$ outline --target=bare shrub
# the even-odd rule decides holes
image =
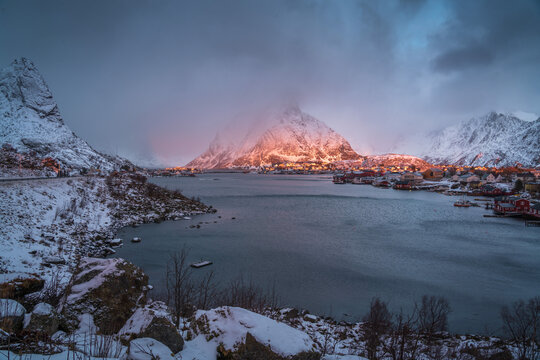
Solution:
[[[242,273],[237,279],[231,280],[225,288],[221,292],[220,300],[218,305],[223,305],[241,307],[256,312],[261,312],[266,309],[275,309],[278,305],[278,299],[275,288],[275,283],[267,292],[260,286],[254,283],[252,279],[245,281]]]
[[[61,276],[59,272],[54,272],[51,277],[46,283],[40,294],[40,300],[55,307],[59,304],[64,292],[64,287],[63,289],[62,282],[63,278]]]
[[[213,306],[218,294],[218,290],[217,285],[215,282],[215,275],[213,271],[209,271],[203,278],[195,287],[195,304],[194,304],[197,309],[207,309]]]
[[[504,306],[501,311],[501,316],[503,323],[503,328],[508,337],[517,347],[519,360],[537,360],[540,356],[540,296],[531,299],[527,302],[520,300],[514,303],[510,306]]]
[[[385,302],[376,297],[371,300],[369,312],[363,317],[363,339],[366,344],[367,356],[369,360],[378,360],[378,350],[382,343],[382,337],[389,332],[392,322],[392,317]]]
[[[388,339],[386,341],[383,346],[385,353],[389,355],[392,360],[412,360],[416,359],[420,343],[420,335],[418,331],[418,312],[416,306],[411,314],[405,314],[401,311],[395,315],[390,327]]]
[[[432,341],[433,335],[448,330],[448,315],[451,311],[449,303],[447,299],[443,297],[440,297],[424,295],[421,300],[421,304],[416,306],[418,313],[418,331],[425,335],[428,341]]]
[[[193,308],[193,299],[195,292],[195,286],[192,280],[192,272],[187,260],[187,251],[184,247],[180,252],[172,254],[166,268],[166,292],[167,304],[171,307],[176,326],[179,326],[181,318],[191,315]]]

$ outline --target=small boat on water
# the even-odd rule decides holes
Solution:
[[[135,243],[139,243],[143,240],[139,237],[135,237],[131,239],[131,242]]]
[[[472,206],[471,202],[467,200],[461,199],[463,200],[459,200],[456,202],[454,204],[455,207],[468,207]]]
[[[191,267],[195,268],[199,268],[211,265],[212,264],[214,264],[210,261],[206,260],[204,261],[198,261],[200,262],[190,264]]]

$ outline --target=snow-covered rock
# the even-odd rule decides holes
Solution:
[[[138,308],[132,316],[128,319],[126,323],[118,333],[125,338],[138,338],[147,337],[155,339],[169,347],[175,353],[182,350],[184,342],[182,337],[174,325],[170,314],[166,305],[162,302],[156,301],[141,308]]]
[[[123,166],[132,166],[129,162],[123,159],[102,154],[93,149],[89,144],[75,135],[66,125],[60,114],[59,109],[45,81],[33,63],[29,59],[21,58],[12,62],[10,66],[0,70],[0,144],[9,144],[21,152],[34,152],[41,158],[49,157],[55,160],[64,168],[69,168],[78,170],[94,168],[108,171],[119,169]]]
[[[523,120],[511,114],[491,112],[484,116],[471,119],[445,129],[435,135],[429,149],[425,154],[424,158],[429,162],[464,165],[485,166],[514,166],[518,163],[524,166],[536,166],[540,164],[540,117],[532,121]]]
[[[358,160],[362,158],[352,148],[348,141],[321,121],[301,111],[296,105],[289,108],[270,119],[262,131],[249,132],[240,142],[226,135],[218,134],[211,144],[206,152],[186,165],[188,167],[205,168],[249,167],[288,162],[330,162],[344,160]]]
[[[130,341],[129,348],[126,359],[129,360],[173,360],[174,356],[173,352],[165,345],[154,339],[150,338],[141,338]]]
[[[234,350],[238,345],[246,342],[247,332],[259,343],[269,347],[275,353],[281,356],[291,356],[303,352],[307,352],[315,350],[315,344],[307,334],[282,323],[244,309],[235,307],[221,307],[215,309],[204,311],[200,310],[195,314],[193,322],[191,324],[194,332],[205,336],[207,341],[211,341],[217,344],[222,344],[225,349],[230,350]]]
[[[23,305],[14,300],[10,299],[0,299],[0,328],[6,331],[11,332],[17,332],[23,328],[24,319],[26,311]]]
[[[70,327],[74,328],[80,315],[86,313],[92,313],[96,325],[101,329],[102,333],[108,334],[117,333],[135,311],[138,304],[144,303],[146,295],[146,286],[149,278],[137,267],[123,259],[111,259],[83,258],[75,272],[71,280],[61,305],[62,313],[66,318]]]
[[[52,335],[57,332],[58,328],[60,322],[59,315],[56,311],[50,304],[44,303],[40,303],[36,305],[31,313],[26,316],[24,329],[27,330],[35,331],[47,334]]]

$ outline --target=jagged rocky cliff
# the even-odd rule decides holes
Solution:
[[[73,133],[64,122],[50,90],[34,64],[29,59],[21,58],[12,62],[10,66],[0,70],[0,144],[11,144],[18,152],[32,152],[41,158],[49,157],[55,159],[62,167],[77,170],[94,168],[109,171],[120,168],[124,165],[131,165],[126,160],[100,153]]]

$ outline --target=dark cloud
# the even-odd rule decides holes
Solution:
[[[445,72],[453,70],[466,70],[472,67],[495,65],[501,63],[519,61],[524,61],[524,65],[528,65],[532,57],[538,58],[540,54],[540,1],[529,1],[479,0],[477,1],[461,1],[447,2],[451,6],[452,16],[444,27],[433,36],[433,46],[437,54],[434,59],[434,69]]]
[[[390,149],[397,138],[421,130],[439,127],[460,119],[492,109],[518,109],[539,112],[540,84],[529,79],[540,78],[540,17],[538,1],[443,1],[285,0],[251,1],[187,0],[183,1],[113,0],[82,1],[0,0],[0,64],[9,64],[15,57],[26,56],[34,61],[48,82],[70,127],[101,150],[157,157],[169,163],[185,163],[204,150],[216,131],[232,120],[241,123],[257,119],[259,113],[284,103],[295,102],[346,136],[359,150],[383,152]]]
[[[483,46],[476,44],[467,46],[456,49],[451,49],[444,53],[437,56],[434,60],[434,68],[436,71],[447,72],[461,70],[466,70],[470,68],[475,68],[490,65],[494,60],[494,55],[491,50]]]

